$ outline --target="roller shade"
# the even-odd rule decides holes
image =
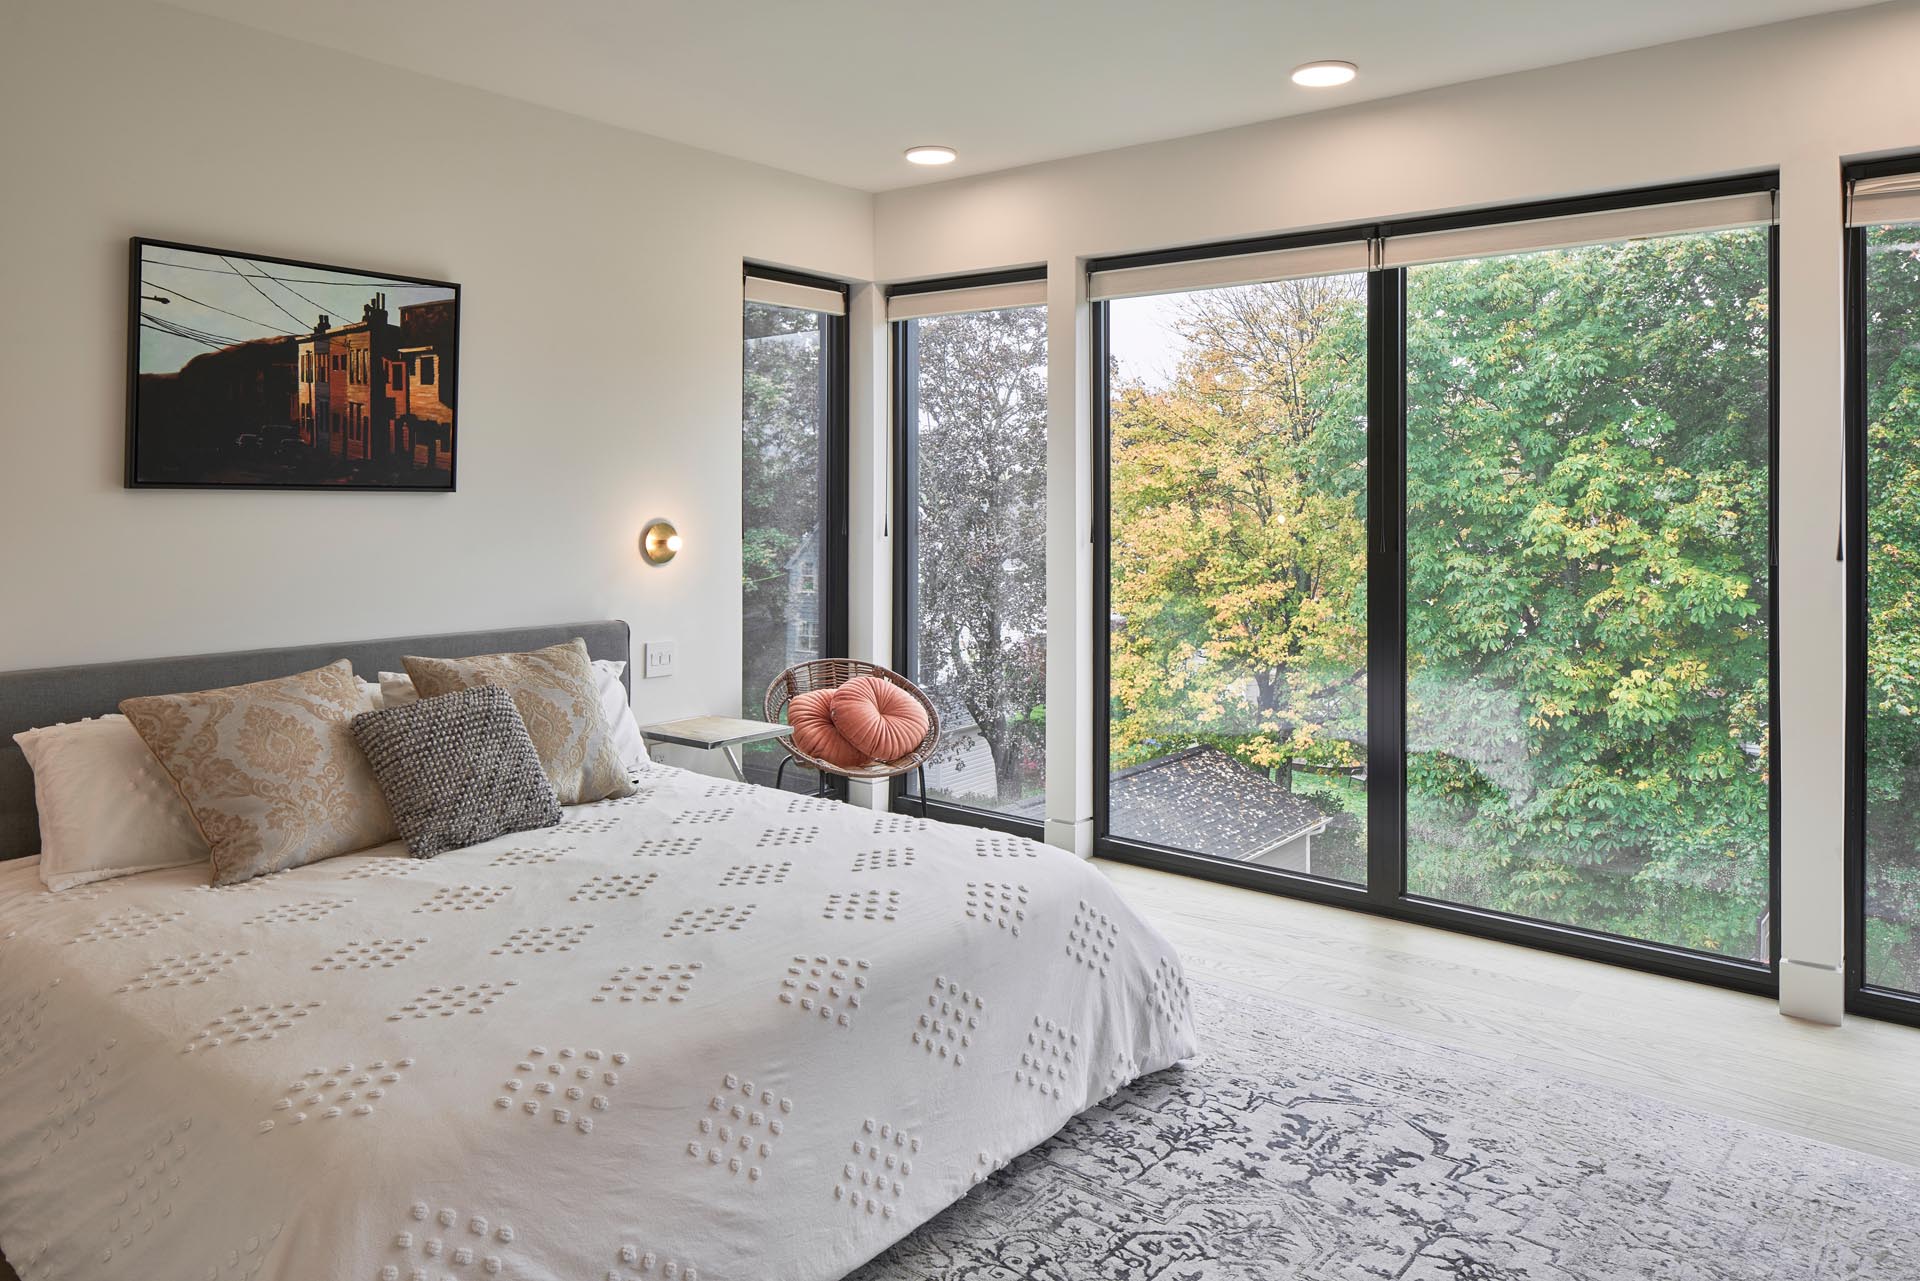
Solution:
[[[1774,217],[1773,192],[1765,191],[1674,203],[1386,237],[1383,243],[1381,266],[1391,268],[1664,236],[1771,225]]]
[[[891,295],[887,301],[887,318],[890,322],[944,315],[1042,305],[1046,303],[1047,285],[1045,279],[1036,279]]]
[[[1235,286],[1302,277],[1365,272],[1369,266],[1368,242],[1363,239],[1332,244],[1301,247],[1255,253],[1094,271],[1089,276],[1089,298],[1094,301]]]
[[[847,314],[846,294],[838,290],[747,275],[744,280],[744,298],[746,302],[838,316]]]
[[[1892,223],[1920,222],[1920,173],[1913,173],[1857,179],[1850,184],[1847,205],[1847,226],[1854,227]]]

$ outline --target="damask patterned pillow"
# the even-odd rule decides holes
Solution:
[[[616,749],[598,698],[590,660],[581,639],[535,651],[453,659],[406,657],[403,661],[420,699],[484,685],[499,685],[509,692],[562,806],[630,795],[634,789]]]
[[[484,686],[361,714],[351,722],[352,735],[364,751],[392,813],[396,829],[414,856],[424,858],[508,833],[559,824],[562,814],[552,785],[508,691],[496,686]]]
[[[345,660],[295,676],[208,691],[127,699],[119,707],[173,782],[210,847],[214,885],[225,885],[380,844],[393,838],[390,815],[365,758],[353,740],[349,722],[373,704]]]

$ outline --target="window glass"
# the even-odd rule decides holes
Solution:
[[[1109,305],[1109,709],[1108,833],[1116,837],[1272,868],[1361,883],[1367,869],[1367,322],[1365,276],[1344,274],[1112,301]]]
[[[821,313],[746,302],[743,314],[742,458],[742,557],[743,653],[741,715],[762,720],[767,685],[788,666],[819,657],[824,624],[821,597],[815,586],[825,542],[826,468],[826,388],[824,358],[827,317]],[[751,778],[769,783],[783,754],[777,747],[760,745],[744,753]],[[812,789],[816,776],[789,767],[783,781],[790,787]]]
[[[1920,225],[1888,225],[1864,228],[1866,250],[1863,341],[1867,485],[1867,641],[1864,978],[1870,986],[1920,993]]]
[[[942,716],[941,748],[926,767],[926,794],[935,801],[1041,822],[1045,797],[1047,353],[1045,307],[1027,306],[902,321],[912,360],[912,420],[901,425],[912,462],[906,554],[910,556],[904,673],[921,685]]]
[[[1770,505],[1769,232],[1751,228],[1411,267],[1408,271],[1406,401],[1407,885],[1411,894],[1715,954],[1764,961],[1770,955]]]

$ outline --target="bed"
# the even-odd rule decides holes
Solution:
[[[27,1281],[109,1278],[605,1281],[825,1281],[870,1258],[1090,1104],[1196,1050],[1179,958],[1082,860],[1027,840],[765,789],[653,764],[631,798],[566,809],[563,824],[416,861],[395,845],[213,890],[202,868],[177,868],[46,893],[30,857],[0,863],[0,1248]],[[409,653],[457,655],[536,646],[580,634],[595,657],[627,658],[626,625],[601,623],[0,675],[0,731],[110,710],[120,697],[284,675],[346,655],[363,674]],[[0,755],[0,836],[13,854],[32,841],[31,790]]]

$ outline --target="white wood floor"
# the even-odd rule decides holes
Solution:
[[[1783,1018],[1771,1000],[1099,859],[1095,864],[1181,951],[1190,973],[1255,989],[1464,1050],[1528,1063],[1920,1166],[1920,1030],[1852,1016],[1838,1029]]]

